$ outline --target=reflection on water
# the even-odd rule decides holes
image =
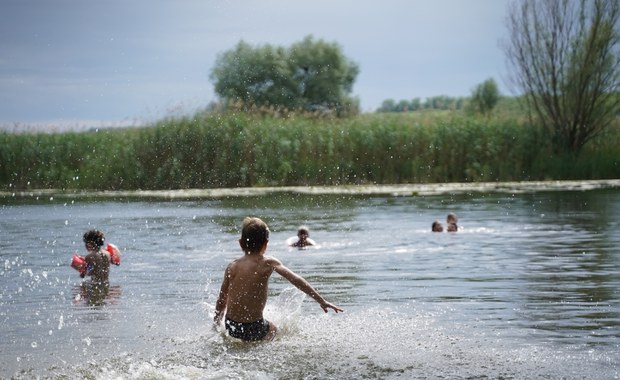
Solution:
[[[619,252],[620,190],[595,190],[522,194],[471,194],[406,197],[281,194],[204,200],[166,201],[70,201],[8,202],[0,207],[0,320],[4,329],[0,347],[0,377],[32,378],[41,375],[62,378],[233,378],[237,379],[326,378],[619,378],[617,354],[620,342]],[[226,263],[240,254],[237,242],[241,220],[249,214],[265,218],[272,232],[268,251],[311,282],[327,298],[346,309],[345,314],[324,314],[318,305],[292,289],[290,284],[274,274],[266,316],[280,325],[281,333],[269,346],[239,344],[211,326],[213,307]],[[101,228],[124,253],[122,266],[112,268],[108,292],[94,294],[69,265],[72,254],[83,249],[81,237],[85,229]],[[308,225],[320,249],[294,250],[285,243],[301,223]],[[463,230],[456,233],[430,233],[431,221],[444,219],[449,211],[458,213]]]
[[[84,281],[84,282],[73,287],[73,304],[77,306],[81,305],[90,306],[98,308],[102,308],[107,305],[115,305],[119,300],[122,292],[120,285],[104,286],[94,286],[88,281]]]
[[[612,306],[618,302],[618,274],[617,270],[618,260],[615,255],[613,246],[606,246],[605,242],[592,240],[589,233],[574,231],[560,231],[554,239],[548,238],[528,254],[527,272],[524,277],[527,287],[522,294],[526,300],[524,308],[528,310],[524,315],[531,321],[532,326],[550,331],[549,335],[562,339],[574,339],[578,341],[585,337],[588,343],[607,344],[617,344],[616,340],[600,339],[607,337],[620,338],[620,309]],[[577,332],[582,330],[589,332],[589,336]]]

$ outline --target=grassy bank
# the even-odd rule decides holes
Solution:
[[[590,143],[577,158],[554,156],[543,131],[524,122],[511,119],[465,117],[454,113],[436,114],[367,114],[349,119],[274,118],[237,113],[228,115],[202,114],[180,119],[164,120],[150,127],[50,134],[22,134],[0,133],[0,187],[4,189],[88,189],[111,190],[213,188],[225,187],[416,183],[584,179],[620,178],[620,133],[618,125]]]

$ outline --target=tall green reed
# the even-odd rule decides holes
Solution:
[[[620,133],[617,125],[588,144],[579,156],[561,157],[554,155],[544,130],[513,118],[480,118],[459,113],[367,114],[345,119],[324,117],[312,118],[292,114],[288,117],[232,112],[226,114],[198,113],[190,117],[162,120],[149,127],[49,134],[22,134],[0,133],[0,186],[5,189],[30,189],[41,188],[113,190],[210,188],[227,187],[308,185],[383,184],[414,183],[618,178],[620,174]]]

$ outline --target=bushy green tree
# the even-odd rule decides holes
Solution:
[[[377,112],[396,112],[396,101],[393,99],[387,99],[382,102],[382,103]]]
[[[499,100],[500,96],[497,84],[491,77],[477,86],[472,92],[470,103],[471,110],[479,113],[485,115],[490,113],[496,105]]]
[[[210,76],[215,85],[215,92],[226,102],[238,102],[246,107],[259,106],[272,106],[278,108],[329,111],[335,111],[341,114],[350,113],[352,109],[357,110],[357,100],[350,96],[354,83],[359,71],[358,66],[344,56],[339,45],[321,40],[315,41],[310,35],[289,47],[275,47],[268,44],[254,47],[241,40],[234,49],[219,54]]]
[[[333,43],[328,43],[322,40],[315,41],[311,36],[307,36],[303,41],[293,44],[289,49],[289,63],[294,82],[298,84],[299,96],[304,106],[311,109],[316,108],[339,109],[349,102],[348,96],[352,91],[353,85],[359,71],[358,66],[346,58],[337,44]]]
[[[217,59],[216,64],[211,73],[211,78],[215,80],[215,92],[221,97],[229,101],[250,105],[261,106],[279,104],[289,107],[293,106],[292,102],[296,97],[297,90],[289,75],[289,68],[286,63],[287,53],[283,48],[275,48],[269,45],[253,47],[241,40],[235,48],[220,55]]]

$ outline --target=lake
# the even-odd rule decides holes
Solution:
[[[620,187],[566,190],[561,187],[531,191],[475,191],[397,194],[268,192],[255,195],[238,192],[216,197],[197,197],[181,192],[179,197],[75,195],[5,196],[0,199],[0,320],[3,329],[0,345],[0,378],[125,379],[349,379],[474,378],[611,379],[620,377]],[[265,316],[281,327],[278,336],[270,343],[242,344],[212,326],[214,305],[226,264],[241,254],[238,243],[242,219],[249,215],[262,217],[272,229],[268,252],[307,280],[328,300],[345,309],[344,314],[323,313],[319,305],[274,273]],[[110,292],[102,302],[91,302],[82,289],[82,278],[69,266],[73,253],[85,254],[81,237],[88,228],[100,228],[123,252],[121,266],[111,268]],[[286,242],[303,223],[319,248],[300,250],[287,247]],[[456,233],[430,233],[433,220],[444,222],[449,211],[458,214],[461,230]]]

